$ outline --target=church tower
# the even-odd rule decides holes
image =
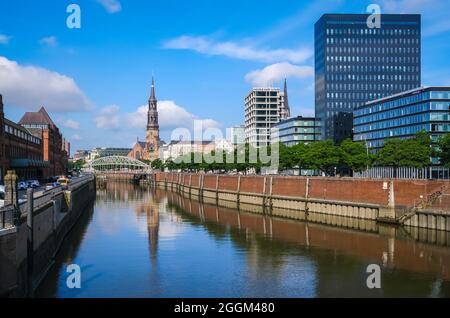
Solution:
[[[291,116],[290,111],[289,101],[288,97],[287,80],[285,77],[284,86],[284,107],[282,113],[282,118],[285,119],[289,118]]]
[[[159,134],[158,114],[157,105],[157,100],[155,94],[154,80],[152,76],[151,96],[148,101],[149,108],[148,113],[147,134],[146,139],[147,149],[150,155],[150,160],[154,160],[158,158]]]

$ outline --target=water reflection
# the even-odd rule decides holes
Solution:
[[[230,208],[201,203],[174,193],[137,187],[127,183],[107,183],[105,189],[99,189],[93,214],[88,212],[70,235],[61,252],[52,271],[36,294],[42,297],[339,297],[403,297],[450,297],[450,262],[449,233],[429,232],[413,229],[379,227],[375,224],[354,223],[350,220],[327,220],[332,224],[348,224],[349,229],[312,222],[295,221],[248,213]],[[83,268],[82,290],[67,290],[65,266],[72,263],[79,264]],[[382,290],[369,290],[366,286],[366,266],[374,262],[382,266]],[[317,218],[316,222],[327,223],[326,219]]]

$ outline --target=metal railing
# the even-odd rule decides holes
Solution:
[[[69,184],[68,189],[72,191],[73,190],[77,188],[80,184],[83,184],[87,182],[87,181],[91,181],[95,178],[93,174],[89,174],[82,177],[74,179]]]
[[[430,179],[446,180],[450,179],[450,170],[449,168],[434,166],[435,167],[420,168],[420,169],[408,167],[374,167],[362,172],[358,173],[354,173],[354,178],[361,178],[384,179],[411,179],[432,180]]]
[[[15,225],[15,211],[14,207],[11,205],[0,208],[0,230],[5,229],[13,228]]]
[[[15,226],[15,218],[28,212],[28,201],[23,201],[25,202],[20,203],[18,208],[21,212],[17,211],[17,216],[14,206],[10,205],[0,208],[0,229],[4,229],[11,228]],[[44,191],[41,195],[35,195],[33,199],[33,208],[36,210],[43,207],[53,200],[54,197],[59,194],[64,192],[65,188],[61,186],[57,186],[49,190]],[[69,184],[68,189],[71,191],[83,184],[94,179],[94,175],[89,174],[80,178],[74,179],[72,183]]]

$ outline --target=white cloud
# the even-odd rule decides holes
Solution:
[[[76,112],[93,110],[94,105],[81,90],[73,79],[67,76],[42,68],[34,66],[23,66],[0,55],[0,91],[3,95],[5,104],[9,104],[20,107],[35,109],[39,106],[45,106],[48,111],[56,112],[61,111],[72,111]]]
[[[310,77],[314,75],[314,69],[310,66],[299,66],[284,62],[285,63],[278,63],[270,65],[262,69],[252,71],[245,76],[245,79],[249,82],[254,86],[270,86],[274,82],[280,81],[285,78],[303,78]]]
[[[70,119],[62,119],[58,122],[60,123],[62,127],[71,129],[76,130],[78,130],[80,127],[80,123],[74,120]]]
[[[282,60],[297,63],[303,62],[311,57],[313,53],[311,49],[304,48],[295,50],[289,49],[258,49],[247,45],[243,45],[233,42],[219,42],[200,36],[188,36],[185,35],[169,40],[163,43],[163,48],[170,49],[179,49],[192,50],[202,54],[218,56],[224,56],[232,58],[265,62],[278,62]]]
[[[39,42],[40,44],[45,45],[51,47],[56,47],[58,44],[57,38],[54,36],[43,37]]]
[[[79,135],[77,134],[73,134],[71,139],[75,141],[81,141],[82,139],[83,138]]]
[[[429,6],[433,6],[436,2],[436,0],[382,0],[382,10],[388,13],[418,13],[424,8]]]
[[[425,37],[431,36],[449,31],[450,29],[450,21],[448,20],[444,20],[437,22],[423,29],[422,34]]]
[[[4,34],[0,34],[0,44],[8,44],[10,40],[13,37]]]
[[[203,119],[189,112],[185,109],[177,104],[173,101],[158,101],[158,108],[160,130],[171,130],[177,128],[185,128],[192,129],[194,125],[194,120],[201,120],[204,129],[211,128],[217,128],[221,126],[220,123],[212,119]],[[126,114],[127,121],[130,126],[134,128],[145,129],[147,122],[148,105],[140,106],[135,112]]]
[[[381,0],[382,9],[382,13],[409,13],[422,14],[423,25],[422,32],[422,37],[427,37],[450,31],[450,23],[448,19],[448,13],[450,9],[449,1],[433,0]]]
[[[97,0],[97,2],[103,6],[107,12],[112,14],[115,13],[120,12],[122,9],[121,3],[117,0]]]
[[[111,106],[106,106],[101,109],[98,116],[95,119],[95,121],[96,127],[100,129],[113,130],[120,128],[120,110],[119,106],[115,105],[109,105]]]

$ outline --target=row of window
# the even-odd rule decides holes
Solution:
[[[41,145],[41,139],[34,136],[16,128],[9,125],[5,124],[4,128],[6,133],[10,134],[27,141],[30,142]]]
[[[420,41],[418,38],[384,38],[372,39],[368,38],[350,37],[346,38],[340,37],[326,37],[326,44],[331,45],[353,44],[356,45],[369,44],[392,45],[418,45]]]
[[[389,56],[383,55],[373,56],[375,55],[365,56],[358,56],[336,55],[327,55],[326,60],[328,63],[326,64],[341,64],[346,65],[343,63],[353,63],[349,65],[361,66],[365,65],[359,65],[354,63],[359,63],[364,64],[374,62],[381,63],[412,64],[419,63],[419,56],[406,56],[400,55],[396,56],[390,55]],[[370,66],[369,64],[365,66]]]
[[[354,92],[351,93],[347,92],[332,92],[326,94],[327,100],[339,99],[344,100],[349,100],[356,99],[360,100],[369,101],[379,98],[378,96],[382,95],[382,93],[376,93]],[[357,88],[363,91],[378,91],[382,92],[391,91],[399,91],[403,90],[406,86],[405,84],[401,85],[393,84],[358,84],[360,88]]]
[[[386,84],[385,81],[389,80],[388,76],[383,75],[379,75],[377,78],[375,75],[375,79],[365,79],[364,76],[358,77],[360,76],[352,76],[352,80],[358,81],[359,83],[344,83],[340,82],[332,83],[326,83],[325,87],[328,92],[333,91],[333,92],[342,91],[342,92],[346,91],[350,91],[354,92],[349,94],[351,97],[353,94],[353,98],[357,98],[355,90],[363,90],[366,84],[361,83],[359,82],[363,80],[370,81],[383,81],[383,83],[373,84],[367,84],[367,85],[371,85],[374,90],[382,91],[384,92],[391,86],[387,86],[391,84]],[[414,81],[406,76],[404,76],[404,81],[409,82]],[[329,94],[331,93],[326,93]]]
[[[413,67],[412,71],[414,71],[414,66],[417,73],[419,70],[419,57],[403,57],[381,56],[369,56],[365,57],[361,57],[362,61],[360,65],[354,63],[350,61],[343,62],[335,61],[329,61],[326,65],[326,71],[336,71],[349,70],[353,67],[359,67],[372,66],[369,64],[378,63],[383,63],[387,67],[386,71],[395,69],[393,67],[397,66],[398,70],[400,70],[405,66]],[[392,68],[388,68],[388,66],[392,66]],[[372,67],[376,67],[373,64]]]
[[[355,133],[359,133],[373,130],[388,129],[395,127],[421,123],[433,121],[449,121],[449,114],[441,113],[423,113],[421,114],[417,114],[388,120],[371,122],[370,124],[359,126],[355,126],[354,129]]]
[[[327,46],[325,50],[327,54],[369,54],[415,54],[419,54],[419,50],[416,46],[402,47],[395,47],[375,46],[371,45],[367,47],[360,47],[332,46]]]
[[[22,126],[28,129],[39,129],[44,130],[49,129],[49,125],[45,124],[25,124]]]
[[[358,135],[355,136],[355,140],[367,140],[376,139],[397,138],[403,136],[412,136],[420,131],[424,131],[443,134],[450,133],[450,124],[420,124],[418,125],[408,126],[396,128],[391,130],[384,130],[375,132],[371,132]]]
[[[277,128],[281,130],[293,127],[315,127],[320,126],[321,122],[318,120],[314,121],[310,120],[301,120],[297,121],[293,121],[281,123],[280,122],[277,126]]]
[[[358,28],[360,29],[352,28],[326,28],[326,35],[345,35],[349,34],[356,35],[395,35],[393,36],[400,35],[419,35],[419,29],[415,28],[413,29],[409,28],[405,29],[397,29],[379,28],[375,28],[371,29],[366,27],[367,28]]]
[[[355,73],[353,72],[376,73],[383,73],[380,75],[387,75],[387,73],[393,73],[398,75],[399,72],[408,73],[415,72],[417,79],[420,72],[418,66],[391,66],[369,65],[361,65],[363,66],[355,65],[344,65],[338,69],[341,70],[341,74],[327,73],[325,77],[327,81],[328,80],[344,81],[352,78],[349,77],[354,75],[352,74],[342,74],[342,72],[347,72]]]
[[[271,139],[277,139],[281,142],[284,143],[292,141],[313,141],[318,140],[320,139],[320,135],[305,135],[299,134],[297,135],[281,136],[278,138],[274,137]]]
[[[429,103],[422,103],[409,106],[401,108],[398,108],[382,112],[376,112],[372,114],[360,117],[355,118],[354,123],[355,125],[359,125],[368,123],[372,123],[377,121],[390,119],[422,112],[433,110],[450,110],[450,102],[435,102]],[[431,112],[432,116],[431,120],[448,120],[449,115],[444,113],[447,117],[447,119],[436,119],[441,117],[435,115],[440,113],[432,113]]]
[[[320,132],[320,128],[319,127],[315,128],[298,127],[294,127],[283,129],[279,129],[278,126],[276,128],[272,128],[273,132],[278,132],[280,136],[282,136],[294,134],[316,134]]]
[[[373,105],[369,105],[366,107],[359,109],[355,111],[355,117],[359,117],[365,115],[370,114],[374,112],[379,112],[408,105],[410,104],[417,103],[431,99],[450,99],[450,92],[441,92],[435,91],[431,92],[427,91],[429,92],[425,92],[397,99]]]
[[[345,94],[345,96],[355,96],[356,93],[355,90],[363,90],[382,91],[387,93],[390,89],[393,90],[395,86],[400,84],[394,83],[384,83],[387,81],[401,81],[397,77],[396,79],[384,78],[381,79],[377,78],[368,79],[367,76],[358,76],[354,79],[359,83],[327,83],[326,86],[327,94],[327,98],[333,98],[333,92],[335,96],[344,96],[341,94]],[[404,79],[403,84],[406,88],[410,88],[415,87],[414,85],[405,83],[406,82],[412,82],[409,80]],[[353,91],[353,93],[343,93],[347,91]],[[361,83],[361,81],[365,81],[365,83]],[[381,83],[375,83],[379,81]],[[401,89],[404,86],[400,86]],[[340,93],[337,91],[342,91]]]
[[[395,129],[377,131],[369,132],[356,136],[355,140],[363,140],[382,139],[396,137],[409,135],[413,135],[421,131],[430,131],[430,124],[418,124],[414,125],[407,126],[394,128]]]
[[[12,146],[14,147],[7,146],[3,146],[4,148],[3,152],[7,158],[14,159],[23,159],[25,158],[33,160],[42,160],[42,156],[40,152],[41,151],[29,151],[31,150],[23,147]]]

